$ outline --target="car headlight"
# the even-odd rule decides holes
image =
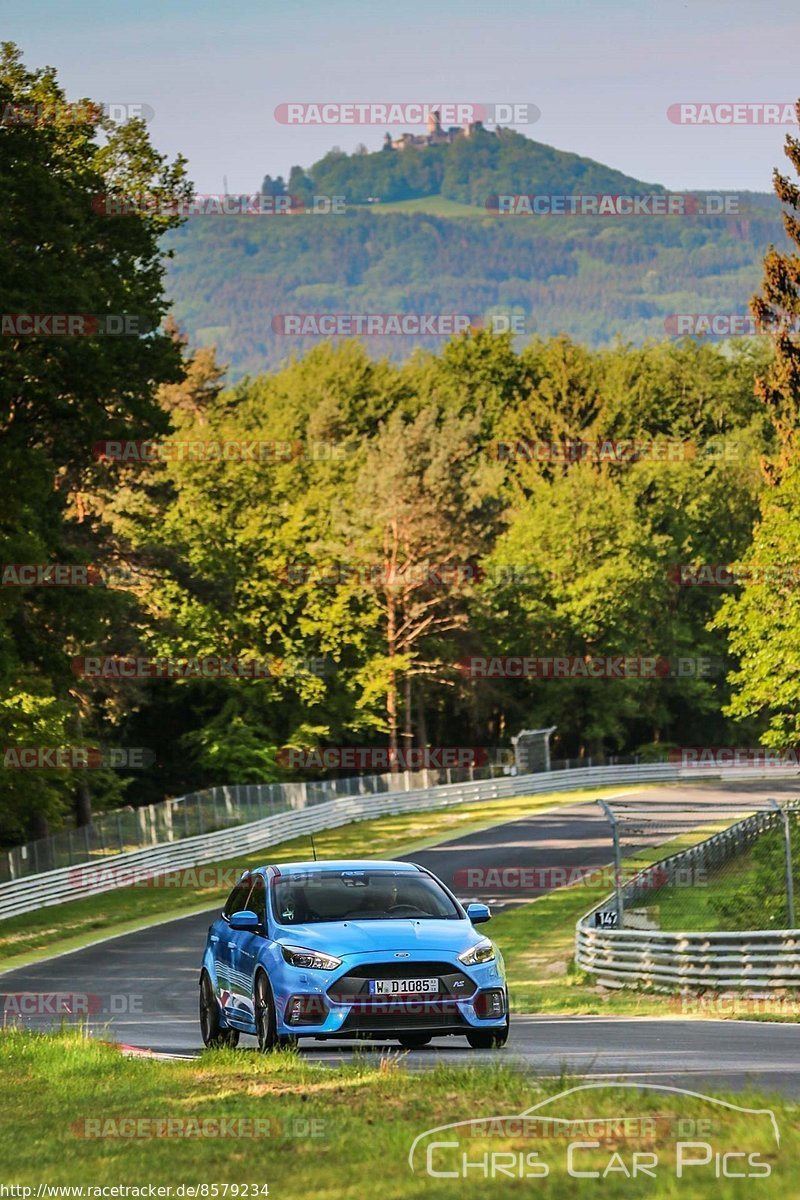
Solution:
[[[493,943],[488,939],[483,939],[458,956],[460,961],[465,965],[475,965],[490,961],[495,958],[495,951]]]
[[[285,945],[281,947],[283,956],[286,962],[293,966],[300,968],[315,969],[330,971],[340,966],[342,962],[340,958],[318,951],[301,947]]]

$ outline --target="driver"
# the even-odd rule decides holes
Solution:
[[[377,916],[388,915],[393,907],[398,904],[398,889],[396,881],[392,878],[384,879],[373,878],[372,883],[363,897],[361,907],[363,911]]]

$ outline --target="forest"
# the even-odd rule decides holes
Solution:
[[[157,209],[110,221],[92,207],[96,195],[149,190],[172,200],[192,195],[184,163],[157,154],[141,121],[113,127],[98,113],[84,122],[13,123],[0,141],[2,247],[9,313],[136,314],[153,331],[144,336],[5,336],[0,339],[0,453],[5,480],[0,635],[0,701],[6,786],[0,840],[9,845],[124,803],[140,804],[214,784],[292,778],[289,752],[327,746],[507,747],[520,728],[556,725],[555,755],[662,754],[681,744],[794,746],[798,735],[800,612],[794,573],[760,568],[799,563],[796,336],[783,319],[798,315],[796,259],[762,241],[764,282],[753,309],[764,335],[716,344],[685,338],[592,347],[564,334],[514,338],[480,327],[395,361],[356,340],[321,341],[268,371],[226,374],[224,356],[191,338],[171,313],[167,282],[192,269],[191,229]],[[322,221],[271,226],[287,272],[300,278],[313,257],[319,289],[331,288],[363,251],[358,215],[337,233]],[[413,233],[423,260],[432,237],[441,241],[428,275],[459,271],[458,225],[366,215],[400,261]],[[53,72],[29,71],[8,45],[0,63],[0,101],[59,107],[65,99]],[[479,664],[527,660],[582,663],[621,658],[659,663],[653,672],[491,671]],[[91,747],[91,769],[19,769],[21,748]],[[744,564],[745,569],[710,572],[720,586],[687,586],[704,564]],[[388,312],[399,307],[378,261],[372,282]],[[249,303],[242,278],[227,270],[231,309]],[[548,273],[569,279],[569,260],[551,246]],[[679,239],[698,235],[676,221],[675,271],[686,258]],[[235,220],[215,227],[220,240],[246,238]],[[572,275],[575,301],[591,309],[592,294]],[[515,262],[515,225],[508,224],[507,268]],[[791,206],[798,194],[778,181],[778,199]],[[627,248],[630,262],[648,251],[644,240]],[[117,754],[126,748],[141,752],[137,765]],[[198,286],[193,303],[200,313],[208,297]],[[713,251],[731,267],[722,238]],[[500,225],[475,235],[500,239]]]

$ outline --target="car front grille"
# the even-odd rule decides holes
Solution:
[[[451,963],[441,961],[405,963],[402,959],[398,961],[364,964],[355,967],[333,983],[328,991],[329,998],[335,1003],[352,1003],[362,1007],[391,1003],[401,1007],[405,1004],[439,1003],[470,998],[476,992],[476,985],[466,974]],[[410,993],[406,996],[376,996],[369,993],[369,980],[433,978],[439,978],[439,991],[435,993]]]
[[[467,1027],[467,1023],[461,1015],[454,1001],[420,1001],[403,1004],[392,1001],[383,1003],[380,1007],[358,1005],[353,1007],[339,1031],[341,1035],[371,1032],[390,1034],[407,1030],[429,1031],[445,1029],[455,1031]]]

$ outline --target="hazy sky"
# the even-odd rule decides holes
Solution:
[[[673,188],[769,190],[773,166],[784,164],[783,141],[788,125],[688,126],[669,123],[665,110],[677,102],[793,102],[800,94],[800,4],[795,0],[699,0],[665,3],[648,0],[450,0],[252,0],[247,4],[198,0],[5,0],[2,37],[19,43],[29,66],[54,65],[71,98],[86,96],[103,102],[148,104],[155,112],[150,128],[155,145],[167,154],[185,153],[198,191],[219,192],[225,175],[232,191],[256,190],[266,172],[286,175],[291,164],[309,165],[334,144],[351,151],[360,141],[377,150],[386,130],[378,127],[291,127],[275,122],[275,106],[291,101],[533,102],[543,113],[539,122],[522,130],[534,139],[597,159],[638,178]]]

